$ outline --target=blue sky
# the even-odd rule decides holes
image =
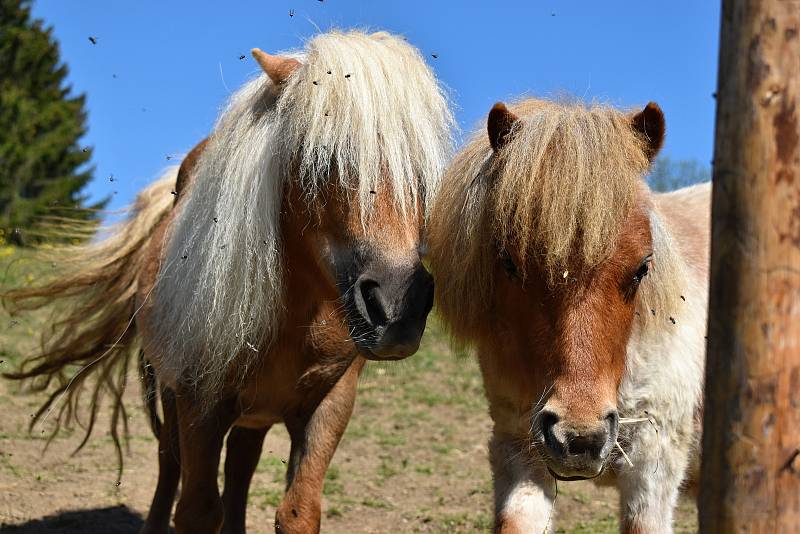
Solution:
[[[167,157],[184,153],[208,133],[227,96],[258,71],[248,52],[253,46],[272,52],[301,47],[304,40],[321,29],[356,27],[387,30],[402,34],[420,48],[451,93],[458,121],[466,132],[479,125],[494,102],[522,95],[555,96],[570,95],[630,107],[657,101],[667,117],[667,140],[663,154],[676,159],[695,159],[708,164],[712,156],[719,25],[719,2],[710,0],[610,0],[602,2],[581,0],[469,1],[246,0],[223,2],[178,0],[34,0],[34,15],[54,27],[74,91],[88,94],[89,131],[82,143],[94,147],[95,180],[87,189],[94,199],[113,193],[112,209],[124,206],[169,163]]]

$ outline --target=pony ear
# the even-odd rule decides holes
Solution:
[[[282,85],[291,75],[295,70],[301,66],[300,62],[292,58],[288,58],[270,55],[257,48],[252,48],[251,54],[262,69],[276,85]]]
[[[665,119],[662,111],[656,103],[650,101],[642,111],[634,115],[632,119],[632,128],[647,142],[646,154],[649,159],[653,160],[663,145],[665,134]]]
[[[489,139],[492,148],[495,152],[507,144],[510,139],[510,135],[514,127],[519,121],[518,117],[509,110],[504,103],[498,102],[491,109],[488,116],[487,126]]]

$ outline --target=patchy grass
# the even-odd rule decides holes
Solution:
[[[355,412],[325,479],[323,489],[323,532],[395,532],[460,533],[489,532],[492,525],[492,487],[486,449],[491,428],[477,363],[473,358],[454,355],[436,318],[432,316],[420,352],[409,360],[388,364],[370,363],[361,378]],[[121,486],[116,488],[116,467],[110,438],[105,433],[105,420],[98,422],[94,437],[78,456],[70,456],[81,437],[80,427],[54,440],[46,456],[41,454],[45,441],[41,433],[27,434],[29,417],[44,399],[22,393],[16,384],[0,380],[0,400],[4,407],[4,417],[0,419],[0,495],[9,496],[0,507],[0,523],[19,524],[65,510],[84,509],[89,512],[123,504],[139,514],[146,513],[155,485],[157,449],[140,406],[137,386],[127,391],[130,409],[129,423],[133,436]],[[573,534],[617,532],[617,492],[582,483],[560,483],[555,518],[556,532]],[[284,490],[289,441],[284,427],[275,427],[269,432],[251,489],[247,521],[254,532],[269,531]],[[0,310],[0,371],[10,369],[36,347],[39,332],[48,324],[48,311],[12,317]],[[37,280],[51,266],[38,264],[26,250],[0,248],[0,288],[5,289]],[[682,501],[676,520],[676,532],[696,532],[693,504]]]
[[[557,528],[556,532],[560,534],[616,534],[619,530],[616,514],[608,514],[603,516],[597,517],[587,520],[579,520],[567,530],[563,528]]]

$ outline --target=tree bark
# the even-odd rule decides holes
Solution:
[[[712,220],[711,280],[702,467],[699,507],[701,533],[733,533],[748,532],[783,533],[800,532],[800,141],[800,0],[723,0],[718,81]]]

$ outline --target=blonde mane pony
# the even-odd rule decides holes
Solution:
[[[235,358],[243,371],[255,355],[267,348],[280,322],[283,309],[281,250],[279,219],[284,187],[293,180],[310,202],[329,180],[337,180],[340,187],[355,194],[364,217],[370,217],[370,191],[391,187],[398,212],[428,208],[439,187],[441,173],[451,153],[453,121],[446,96],[418,51],[399,37],[388,33],[332,32],[313,37],[302,51],[289,52],[303,64],[279,89],[264,73],[235,93],[215,126],[208,146],[199,160],[191,189],[170,230],[158,282],[153,293],[154,304],[152,345],[163,353],[166,370],[180,378],[201,383],[209,392],[220,385]],[[416,206],[417,197],[423,199],[424,206]]]
[[[454,266],[452,272],[436,272],[437,303],[449,317],[459,320],[450,324],[456,338],[469,338],[481,321],[493,291],[493,272],[500,250],[507,247],[520,261],[521,277],[528,259],[537,261],[552,282],[558,280],[575,259],[582,267],[593,267],[608,256],[632,207],[640,201],[650,210],[650,193],[643,179],[649,167],[645,141],[631,127],[631,114],[603,105],[527,99],[509,107],[519,119],[506,144],[494,156],[485,128],[481,127],[456,157],[446,172],[430,221],[432,256],[449,259],[434,264]],[[645,311],[650,304],[662,309],[674,308],[678,296],[670,291],[681,284],[683,276],[661,281],[662,273],[680,271],[680,262],[675,259],[676,252],[658,218],[652,217],[654,248],[662,248],[663,256],[656,251],[650,280],[641,287],[640,305]],[[649,315],[639,311],[645,324]]]

